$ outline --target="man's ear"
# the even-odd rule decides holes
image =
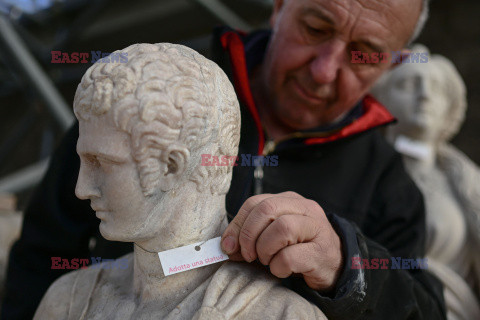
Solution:
[[[166,150],[162,151],[161,158],[163,172],[159,182],[159,185],[162,191],[168,191],[172,189],[181,183],[182,183],[183,177],[188,165],[188,161],[190,160],[190,154],[188,149],[183,146],[179,146],[174,144],[166,148]]]
[[[400,51],[394,52],[392,58],[393,63],[390,65],[390,69],[393,69],[400,65],[401,65],[404,60],[405,59],[409,57],[412,52],[410,49],[407,49],[405,48]]]
[[[274,3],[273,7],[273,11],[269,21],[270,23],[271,28],[273,29],[274,27],[279,14],[284,4],[284,0],[275,0]]]

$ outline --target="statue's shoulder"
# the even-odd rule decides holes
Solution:
[[[68,316],[72,301],[72,295],[80,279],[84,279],[86,275],[92,273],[87,271],[89,269],[82,269],[70,272],[62,276],[51,285],[45,294],[35,314],[34,319],[68,319]]]
[[[211,279],[206,291],[201,307],[193,319],[318,319],[327,319],[317,307],[296,293],[282,286],[279,279],[273,276],[262,265],[234,262],[226,262],[218,270]]]
[[[85,269],[81,269],[67,273],[55,281],[49,288],[42,300],[36,312],[34,319],[70,319],[71,315],[78,315],[83,313],[83,311],[88,309],[88,305],[90,298],[98,288],[107,283],[115,283],[127,277],[132,258],[130,254],[119,259],[100,263],[89,267]]]

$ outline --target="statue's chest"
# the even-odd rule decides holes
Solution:
[[[113,300],[107,301],[95,301],[88,310],[85,319],[100,320],[100,319],[104,320],[145,319],[165,319],[170,312],[164,308],[157,306],[136,306],[135,302],[130,299],[118,299],[114,301]]]
[[[432,170],[428,176],[424,176],[416,179],[424,195],[427,213],[427,220],[432,224],[436,225],[436,229],[437,229],[444,225],[448,234],[453,232],[452,227],[455,226],[459,229],[454,234],[461,234],[465,233],[465,224],[462,209],[453,191],[447,178],[441,173],[436,170]]]
[[[431,170],[428,175],[425,174],[414,176],[415,179],[423,193],[426,207],[427,241],[427,254],[431,257],[437,260],[450,265],[457,260],[460,253],[464,248],[467,235],[467,227],[462,208],[446,176],[437,170]]]
[[[169,308],[162,307],[162,303],[158,302],[147,304],[138,304],[132,296],[119,291],[114,285],[116,284],[108,283],[101,286],[101,288],[96,288],[88,304],[84,310],[86,311],[84,319],[99,320],[142,319],[164,319],[170,312]]]

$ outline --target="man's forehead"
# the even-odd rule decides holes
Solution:
[[[354,18],[358,15],[368,13],[374,14],[381,12],[388,17],[389,14],[394,14],[399,15],[408,14],[412,12],[419,12],[423,2],[422,0],[398,0],[394,1],[390,0],[296,0],[304,6],[307,6],[313,9],[327,9],[332,13],[339,16],[343,14],[351,14]]]
[[[396,47],[400,42],[402,46],[410,37],[416,24],[422,4],[422,0],[399,0],[395,1],[375,0],[300,0],[303,13],[314,15],[333,25],[337,31],[346,32],[351,37],[357,37],[377,39],[377,43],[381,41],[391,42]]]

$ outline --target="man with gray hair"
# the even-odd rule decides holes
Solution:
[[[441,284],[425,270],[418,269],[411,263],[424,256],[425,218],[422,195],[405,172],[399,156],[384,140],[378,129],[395,121],[383,106],[368,94],[369,89],[382,74],[392,67],[394,63],[352,63],[352,52],[356,51],[369,56],[375,53],[408,52],[405,48],[419,33],[426,19],[428,1],[416,0],[382,1],[352,0],[275,0],[270,22],[271,30],[246,34],[226,28],[216,29],[212,43],[212,56],[233,82],[241,105],[242,121],[239,154],[245,156],[278,155],[278,166],[235,166],[230,190],[227,195],[227,211],[234,217],[222,237],[222,247],[232,260],[259,261],[287,286],[314,303],[331,319],[354,318],[377,319],[443,319],[445,315]],[[21,257],[39,246],[27,236],[44,234],[46,239],[56,235],[46,232],[51,225],[64,226],[56,242],[64,245],[63,252],[89,254],[87,245],[95,222],[84,222],[85,208],[75,200],[65,201],[55,192],[73,191],[77,165],[63,171],[61,164],[75,163],[73,142],[78,137],[71,132],[52,164],[63,173],[59,177],[52,168],[41,189],[48,199],[59,199],[45,204],[40,196],[27,211],[23,236],[14,248],[10,265],[12,277],[25,278],[27,268]],[[7,289],[21,297],[21,292],[7,278]],[[58,251],[47,240],[47,257]],[[62,234],[75,235],[70,242],[62,241]],[[405,261],[399,269],[392,261]],[[69,229],[73,225],[80,230],[73,233]],[[101,239],[97,238],[98,249],[102,247]],[[49,279],[59,276],[49,272]]]

